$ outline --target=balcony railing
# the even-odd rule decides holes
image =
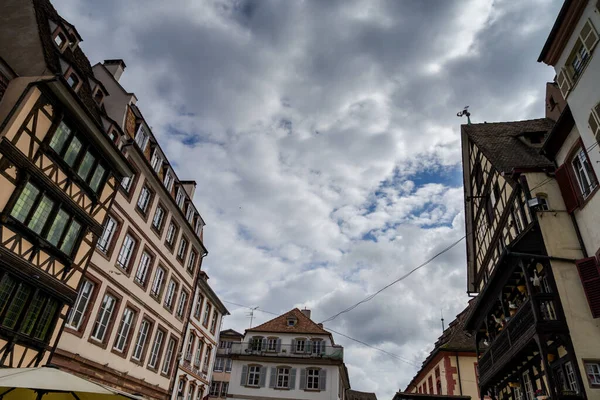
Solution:
[[[220,355],[228,355],[232,353],[231,348],[220,348],[220,346],[217,350],[217,354]]]
[[[479,359],[478,366],[481,386],[485,386],[494,375],[516,356],[518,352],[524,349],[537,330],[549,330],[560,329],[565,326],[564,322],[559,320],[557,316],[556,296],[550,293],[535,294],[533,303],[530,298],[525,300],[515,315],[508,320],[505,326],[492,342],[487,350]],[[534,305],[538,306],[538,320],[536,325]]]
[[[286,344],[282,344],[275,348],[264,348],[259,345],[254,346],[248,343],[235,343],[230,350],[230,354],[235,355],[255,355],[269,357],[282,357],[305,358],[323,358],[339,360],[343,360],[343,348],[336,346],[321,346],[317,349],[311,348],[310,352],[307,351],[309,347],[300,347],[296,345]]]

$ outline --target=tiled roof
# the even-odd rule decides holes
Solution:
[[[285,333],[319,334],[324,335],[332,335],[307,317],[297,308],[296,308],[273,319],[253,328],[247,329],[246,332],[262,332]],[[294,326],[288,326],[288,317],[294,317],[298,320]]]
[[[377,400],[376,394],[374,393],[366,392],[362,392],[354,390],[348,389],[346,392],[346,399],[351,400]]]
[[[555,123],[551,120],[546,118],[510,122],[488,123],[481,123],[461,126],[462,132],[466,134],[471,141],[475,143],[496,169],[502,172],[511,172],[516,168],[554,168],[553,162],[540,154],[541,143],[539,147],[531,144],[521,136],[528,133],[544,132],[546,137]]]
[[[415,380],[426,367],[433,358],[441,351],[472,353],[476,352],[474,337],[468,337],[464,329],[465,322],[470,314],[472,309],[476,302],[476,299],[471,299],[467,307],[460,313],[456,317],[443,332],[442,334],[435,343],[434,348],[423,362],[421,368],[413,378],[407,387],[407,391],[415,382]]]
[[[98,122],[101,122],[99,109],[92,96],[92,91],[88,79],[94,77],[90,62],[78,44],[73,51],[69,46],[61,55],[54,44],[52,38],[49,21],[50,19],[58,25],[64,25],[63,19],[48,0],[32,0],[35,8],[37,22],[45,60],[48,67],[53,73],[62,75],[60,63],[60,56],[73,68],[81,79],[82,83],[78,91],[78,95],[85,105],[88,110]]]
[[[220,337],[237,337],[242,338],[243,336],[244,335],[232,329],[228,329],[220,332]]]

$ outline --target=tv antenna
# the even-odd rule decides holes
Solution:
[[[251,307],[249,312],[246,314],[249,318],[250,316],[250,328],[252,328],[252,326],[254,315],[254,311],[258,309],[259,307],[257,306],[255,307]]]
[[[460,117],[466,116],[469,125],[471,124],[470,115],[471,115],[469,111],[468,110],[469,106],[465,106],[463,110],[462,111],[457,113],[457,116]]]
[[[445,328],[444,320],[443,315],[443,311],[444,310],[440,309],[441,318],[442,328],[442,332],[444,332]]]

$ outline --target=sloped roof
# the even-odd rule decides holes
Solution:
[[[243,336],[244,335],[232,329],[228,329],[220,332],[220,337],[237,337],[242,338]]]
[[[364,392],[348,389],[346,392],[346,398],[349,400],[377,400],[376,394],[374,393],[368,392]]]
[[[544,139],[549,134],[555,122],[547,118],[536,119],[510,122],[484,123],[465,125],[460,126],[462,131],[473,141],[499,172],[511,172],[517,168],[554,168],[553,162],[540,154],[540,146],[533,146],[520,137],[528,133],[545,132]]]
[[[312,334],[331,335],[330,332],[325,330],[306,316],[297,308],[296,308],[285,313],[254,328],[247,329],[246,332],[262,332]],[[287,321],[289,317],[294,317],[297,319],[297,323],[293,326],[288,326]]]
[[[470,300],[467,307],[460,313],[456,317],[443,332],[442,334],[435,343],[434,348],[423,362],[421,368],[413,378],[407,387],[406,391],[413,385],[415,380],[419,375],[427,366],[432,359],[441,351],[470,353],[474,353],[476,350],[474,337],[468,337],[464,329],[465,323],[473,308],[476,302],[476,298]]]

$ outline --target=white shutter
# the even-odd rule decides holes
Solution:
[[[595,136],[596,140],[596,141],[600,143],[600,103],[598,103],[591,111],[589,118],[588,123],[593,135]]]
[[[595,28],[590,19],[588,19],[582,29],[579,36],[586,49],[590,54],[597,44],[599,39],[598,34],[595,29]]]
[[[570,79],[568,72],[566,68],[562,68],[558,75],[557,76],[557,83],[560,89],[562,95],[564,99],[566,99],[571,88],[571,84]]]
[[[326,389],[327,371],[325,369],[321,369],[320,371],[319,369],[319,388],[320,390],[325,391]]]

